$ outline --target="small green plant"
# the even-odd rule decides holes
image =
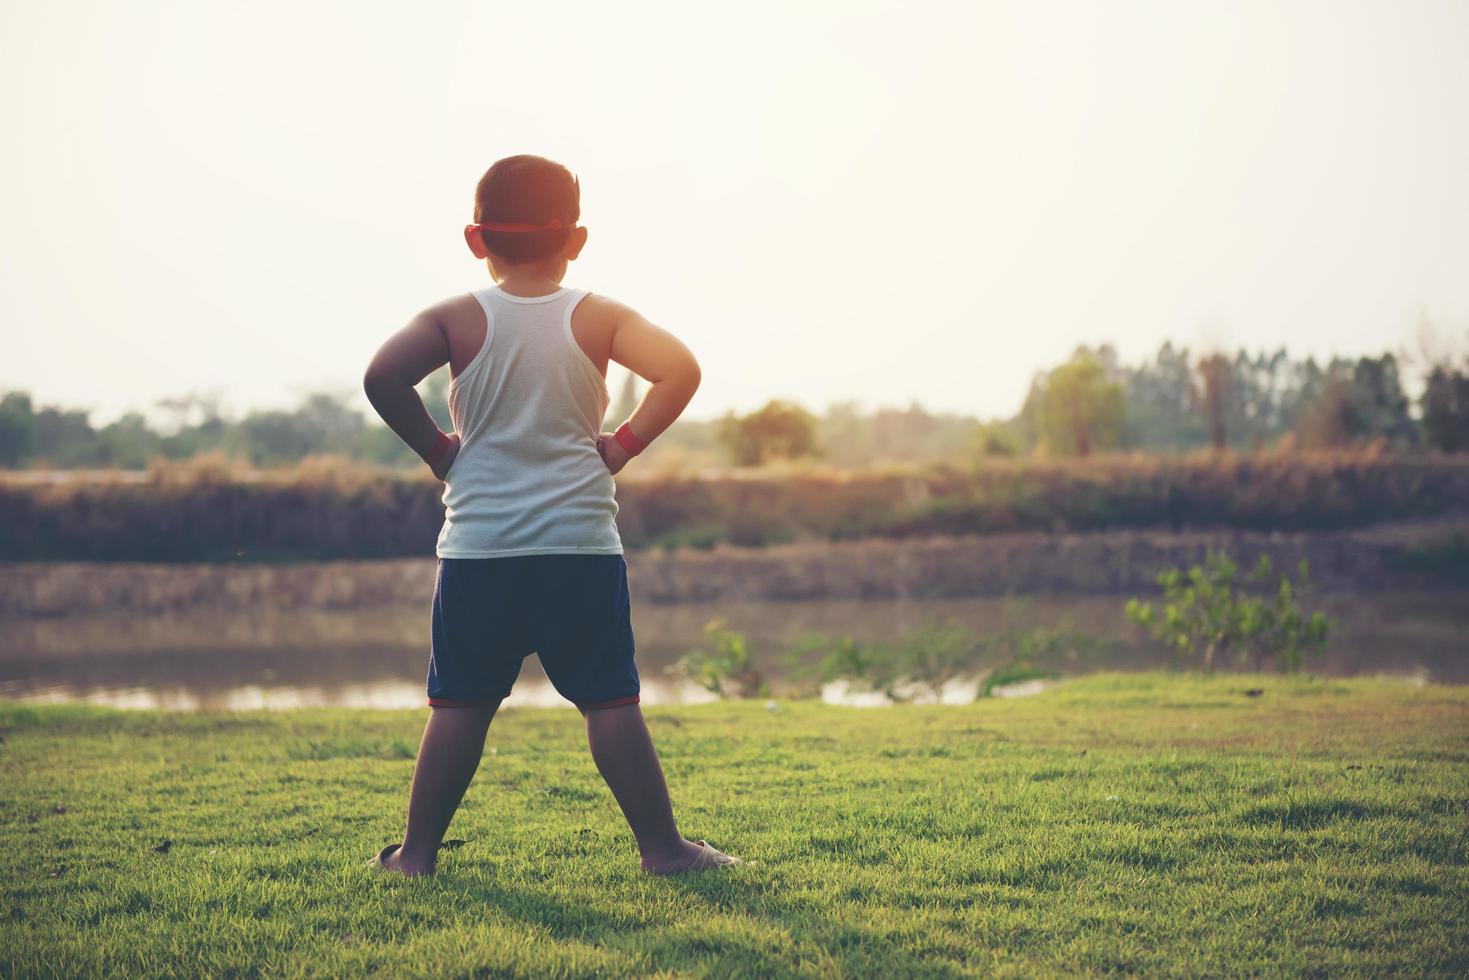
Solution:
[[[1237,564],[1222,553],[1210,552],[1202,566],[1169,570],[1157,576],[1164,593],[1161,610],[1155,610],[1152,604],[1133,597],[1125,606],[1128,618],[1144,627],[1181,657],[1196,660],[1205,672],[1212,672],[1216,660],[1236,651],[1242,659],[1254,655],[1256,666],[1265,658],[1274,656],[1282,670],[1293,671],[1300,668],[1303,654],[1318,654],[1324,649],[1332,623],[1320,611],[1308,615],[1298,608],[1297,600],[1310,589],[1307,561],[1299,563],[1296,581],[1284,574],[1270,596],[1249,595],[1250,587],[1262,588],[1273,576],[1270,558],[1263,556],[1252,571],[1241,580]]]
[[[831,642],[814,669],[822,681],[844,680],[851,685],[879,692],[894,702],[909,700],[922,691],[939,698],[949,681],[976,673],[981,648],[974,636],[951,620],[941,624],[932,619],[923,626],[910,632],[892,644],[860,642],[846,636]]]
[[[1069,650],[1086,649],[1092,642],[1091,638],[1063,622],[1051,627],[1016,628],[988,635],[983,640],[983,646],[988,658],[1001,664],[986,675],[977,693],[977,697],[991,697],[997,688],[1032,680],[1053,679],[1059,676],[1055,671],[1040,668],[1035,665],[1037,660]]]
[[[1056,672],[1036,667],[1037,660],[1063,651],[1084,648],[1091,639],[1065,625],[1010,630],[977,636],[950,619],[941,623],[931,618],[926,624],[890,643],[866,643],[844,636],[834,640],[818,634],[807,634],[786,656],[788,676],[800,683],[813,680],[823,683],[840,680],[856,688],[879,692],[893,702],[908,700],[923,692],[939,699],[950,682],[982,674],[987,664],[999,664],[984,675],[977,695],[990,696],[995,688],[1026,680],[1055,678]],[[815,652],[821,654],[814,662],[809,656]]]
[[[823,685],[837,678],[860,672],[863,665],[861,648],[849,635],[835,640],[821,632],[807,631],[782,655],[783,675],[786,682],[783,692],[787,697],[800,698],[819,696]]]
[[[669,673],[688,679],[721,698],[747,698],[768,696],[768,687],[760,672],[753,664],[746,637],[740,632],[727,628],[723,620],[718,617],[706,623],[704,630],[710,650],[698,649],[689,651],[669,668]]]
[[[971,633],[951,619],[941,624],[933,620],[907,634],[896,646],[896,672],[910,687],[929,692],[935,699],[939,699],[949,682],[972,675],[978,670],[984,650],[983,644]]]
[[[886,644],[861,642],[848,635],[833,639],[820,633],[807,633],[785,654],[786,676],[803,692],[816,693],[821,685],[840,680],[854,687],[881,692],[892,701],[902,700],[898,688],[902,679],[898,673],[896,649]],[[814,661],[809,658],[811,654],[820,654]]]

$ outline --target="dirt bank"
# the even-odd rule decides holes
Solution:
[[[1265,553],[1281,568],[1308,559],[1313,579],[1327,592],[1430,588],[1469,581],[1469,524],[1462,521],[1315,534],[1268,534],[1230,531],[1177,533],[1136,531],[1075,534],[1029,533],[782,545],[761,548],[647,549],[627,553],[634,600],[654,603],[885,598],[944,598],[1022,593],[1103,595],[1150,591],[1158,570],[1197,562],[1209,548],[1223,548],[1247,567]],[[0,563],[0,615],[12,617],[58,616],[117,611],[141,613],[196,609],[363,609],[402,604],[426,605],[434,586],[433,558],[287,564]]]

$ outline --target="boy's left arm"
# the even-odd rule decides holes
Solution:
[[[418,315],[382,345],[372,359],[364,375],[364,392],[383,421],[429,465],[436,478],[443,479],[459,450],[459,434],[445,435],[429,414],[415,388],[428,374],[450,361],[450,349],[441,312],[435,307]]]

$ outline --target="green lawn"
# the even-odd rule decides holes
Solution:
[[[1148,974],[1351,973],[1466,974],[1469,960],[1469,688],[1415,687],[1395,682],[1112,674],[1080,679],[1033,698],[951,707],[849,709],[797,702],[680,706],[648,710],[685,832],[758,863],[701,877],[657,880],[640,874],[630,836],[586,754],[578,715],[570,711],[506,710],[491,729],[486,759],[449,836],[468,842],[443,854],[436,879],[374,876],[363,864],[382,844],[398,839],[422,712],[345,711],[179,715],[1,704],[0,975],[151,975],[866,976],[1136,972]]]

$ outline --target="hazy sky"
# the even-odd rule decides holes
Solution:
[[[1006,416],[1017,408],[1033,370],[1060,361],[1080,342],[1113,341],[1128,360],[1150,354],[1162,340],[1352,354],[1411,344],[1419,311],[1458,329],[1469,320],[1469,2],[1003,3],[378,3],[7,0],[0,7],[0,331],[0,388],[27,388],[41,401],[96,409],[95,422],[183,393],[217,391],[229,408],[292,404],[312,389],[360,392],[360,374],[376,345],[425,305],[490,282],[461,241],[477,177],[499,156],[532,151],[563,161],[580,175],[590,244],[565,281],[625,301],[685,339],[702,361],[704,382],[688,414],[705,418],[786,396],[818,409],[837,399]]]

